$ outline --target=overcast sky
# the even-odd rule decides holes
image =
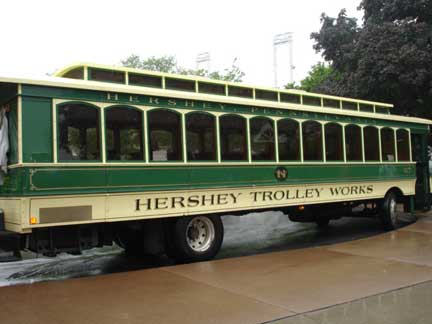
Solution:
[[[72,1],[30,0],[0,1],[0,30],[1,40],[0,63],[0,76],[13,74],[20,75],[44,75],[73,62],[82,61],[116,65],[132,52],[142,57],[168,55],[175,55],[180,65],[195,69],[197,53],[210,52],[212,70],[220,70],[231,65],[232,61],[237,57],[237,64],[246,74],[244,81],[252,84],[273,86],[273,50],[272,43],[274,35],[286,32],[294,32],[294,79],[299,80],[303,78],[311,66],[322,59],[313,49],[309,34],[320,29],[320,16],[323,11],[331,16],[337,15],[341,8],[346,8],[349,16],[355,16],[361,19],[361,12],[356,10],[360,0],[305,0],[295,1],[289,0],[247,1],[221,0],[217,1],[177,0],[142,1],[124,0],[120,1],[76,0]],[[287,63],[288,55],[286,47],[279,50],[280,83],[288,82]]]

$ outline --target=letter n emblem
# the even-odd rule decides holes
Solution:
[[[282,181],[286,179],[288,175],[288,170],[284,167],[278,167],[277,169],[276,167],[274,174],[277,180]]]

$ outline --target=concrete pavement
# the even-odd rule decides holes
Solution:
[[[351,309],[366,307],[368,298],[376,298],[415,287],[429,287],[432,280],[432,216],[424,216],[416,223],[399,230],[360,240],[321,247],[278,252],[198,263],[52,282],[46,282],[0,288],[0,323],[21,323],[25,324],[54,323],[108,323],[258,323],[274,321],[284,323],[355,323],[351,321],[328,321],[330,312],[340,313],[340,307],[352,305]],[[376,323],[410,323],[397,321],[395,315]],[[423,303],[432,301],[420,294],[424,312],[432,307]],[[380,314],[381,310],[374,303],[374,314]],[[390,314],[389,309],[383,306],[382,314]],[[366,317],[356,317],[367,320],[359,323],[373,323]],[[408,305],[416,306],[417,302],[413,299]]]

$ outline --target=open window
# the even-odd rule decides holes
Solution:
[[[128,107],[113,107],[107,109],[105,113],[105,134],[106,140],[107,160],[112,161],[136,161],[143,160],[143,115],[142,111]]]
[[[84,103],[70,103],[58,106],[57,111],[58,135],[58,160],[63,161],[98,161],[101,159],[100,150],[100,120],[98,108]]]
[[[216,161],[216,141],[215,118],[214,116],[206,113],[198,112],[193,112],[186,115],[187,145],[187,157],[188,161]]]
[[[322,130],[322,126],[319,122],[313,121],[305,121],[302,125],[303,147],[303,151],[304,161],[323,161],[323,153]]]
[[[221,158],[222,160],[231,161],[248,161],[248,155],[246,131],[246,119],[240,116],[236,115],[224,115],[220,117],[220,136]]]
[[[278,121],[277,125],[278,129],[278,141],[279,161],[300,161],[300,137],[299,124],[297,121],[290,119],[283,119]]]
[[[181,116],[176,112],[163,109],[156,109],[148,112],[148,131],[150,142],[150,161],[182,161],[182,137]]]

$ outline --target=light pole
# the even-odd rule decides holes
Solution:
[[[207,63],[207,73],[210,73],[210,53],[208,52],[198,53],[196,60],[196,70],[199,70],[201,64],[203,63]]]
[[[278,46],[285,44],[288,44],[289,56],[289,82],[292,83],[294,78],[293,77],[293,72],[294,68],[293,61],[293,33],[291,32],[286,32],[286,33],[275,35],[273,41],[273,58],[274,80],[274,86],[278,88],[278,73],[277,54],[277,50]]]

